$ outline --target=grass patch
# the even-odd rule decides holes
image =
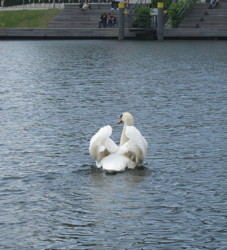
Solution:
[[[47,10],[26,10],[6,11],[0,11],[0,28],[46,28],[48,27],[48,23],[52,21],[55,16],[59,13],[59,9],[51,9]]]

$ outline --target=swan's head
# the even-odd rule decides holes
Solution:
[[[120,117],[120,121],[119,119],[118,124],[122,123],[123,121],[125,125],[132,126],[134,124],[134,120],[133,116],[129,113],[128,112],[124,112]]]

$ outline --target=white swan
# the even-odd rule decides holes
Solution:
[[[139,130],[133,126],[134,121],[133,117],[130,113],[126,112],[122,114],[118,123],[124,122],[124,126],[122,132],[120,141],[120,145],[118,147],[115,143],[110,137],[112,134],[112,129],[110,125],[100,128],[98,132],[91,138],[90,143],[89,151],[91,156],[96,160],[96,164],[98,168],[102,167],[104,171],[111,172],[119,172],[123,171],[127,168],[133,169],[134,168],[142,163],[146,155],[148,145],[146,140],[141,134]]]

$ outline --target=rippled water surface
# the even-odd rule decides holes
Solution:
[[[227,249],[227,190],[226,135],[227,41],[81,41],[0,41],[1,63],[0,78],[0,248],[3,249],[130,249]],[[137,127],[147,139],[149,146],[148,154],[143,168],[137,169],[114,175],[109,175],[98,170],[88,152],[89,140],[100,127],[109,124],[113,127],[113,139],[118,143],[122,127],[116,124],[119,117],[124,110],[134,114]]]

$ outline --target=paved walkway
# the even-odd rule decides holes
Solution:
[[[3,10],[3,11],[20,10],[31,10],[48,9],[53,9],[53,4],[36,4],[30,3],[32,4],[20,5],[8,7],[0,7],[0,11]],[[63,9],[64,7],[64,3],[55,3],[55,8],[59,9]]]

